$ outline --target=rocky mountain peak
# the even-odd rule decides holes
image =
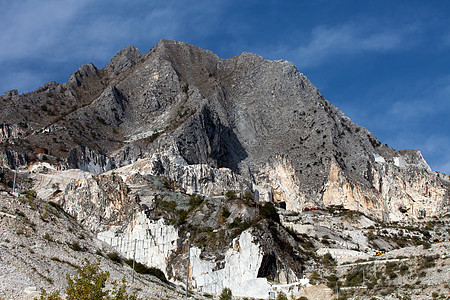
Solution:
[[[112,58],[105,68],[111,75],[116,75],[124,71],[136,63],[140,59],[141,55],[140,51],[136,47],[132,46],[126,46]]]
[[[68,84],[74,86],[80,86],[82,82],[83,78],[93,75],[96,75],[98,71],[97,67],[92,63],[88,63],[81,66],[78,70],[71,74],[70,78],[69,79]]]

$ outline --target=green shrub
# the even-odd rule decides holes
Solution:
[[[335,265],[336,263],[331,254],[330,253],[326,253],[323,257],[322,259],[322,263],[327,266]]]
[[[107,257],[114,262],[120,264],[122,264],[122,259],[118,253],[116,252],[112,252],[107,254]]]
[[[246,201],[254,200],[253,193],[252,195],[251,191],[246,191],[244,195],[244,199],[248,200]]]
[[[228,227],[231,229],[233,229],[237,228],[239,233],[247,229],[251,226],[252,223],[251,222],[241,221],[243,220],[239,217],[238,217],[234,219],[232,223],[230,223]]]
[[[97,119],[101,124],[106,125],[106,120],[104,118],[97,116]]]
[[[236,196],[236,192],[231,190],[230,190],[225,193],[225,197],[229,200],[235,198]]]
[[[21,217],[25,217],[25,214],[21,211],[17,209],[16,209],[15,213],[17,213],[15,214]]]
[[[187,94],[189,90],[189,84],[184,84],[186,85],[183,85],[182,89],[185,94]]]
[[[288,300],[288,298],[286,294],[284,292],[280,291],[277,296],[277,299],[280,300]]]
[[[231,300],[232,298],[232,293],[230,289],[228,288],[224,288],[221,293],[219,297],[220,300]]]
[[[37,192],[33,190],[28,190],[26,193],[26,197],[30,200],[34,200],[37,196]]]
[[[424,242],[423,244],[423,248],[426,249],[430,249],[431,248],[431,244],[427,242]]]
[[[409,271],[409,266],[406,264],[402,264],[399,269],[401,275],[404,275],[408,273]]]
[[[420,261],[420,269],[424,269],[434,267],[436,264],[436,259],[439,258],[439,255],[436,255],[432,256],[424,256]]]
[[[314,249],[314,245],[313,242],[310,241],[308,235],[306,234],[300,234],[302,235],[297,235],[296,241],[298,241],[301,247],[306,250],[312,250]]]
[[[77,241],[75,241],[71,243],[68,243],[69,246],[72,250],[77,251],[82,251],[84,250]]]
[[[231,215],[231,213],[225,206],[222,211],[222,217],[227,218]]]
[[[336,275],[331,275],[326,277],[327,281],[326,285],[328,285],[326,286],[332,289],[335,289],[339,279]]]
[[[204,200],[201,195],[191,195],[190,198],[189,202],[190,208],[191,210],[196,208],[197,207],[201,205]]]
[[[125,286],[126,282],[123,278],[122,283],[120,287],[115,283],[112,291],[104,291],[105,284],[109,277],[109,272],[105,272],[100,269],[100,262],[99,258],[94,264],[85,259],[83,265],[77,269],[77,275],[72,276],[68,275],[66,276],[68,284],[65,290],[66,295],[65,299],[70,300],[138,300],[135,294],[127,295]],[[62,300],[59,291],[55,291],[50,294],[49,295],[45,289],[41,288],[39,300]]]
[[[169,210],[174,211],[176,210],[176,205],[177,205],[175,201],[162,201],[161,204],[162,207]]]
[[[266,202],[264,205],[260,206],[259,211],[260,216],[264,218],[272,220],[278,223],[280,223],[280,218],[276,209],[273,203],[269,202]]]
[[[50,233],[45,233],[43,237],[45,239],[49,241],[53,241],[53,240],[49,234]]]
[[[48,214],[47,210],[45,210],[40,217],[41,220],[45,222],[47,222],[47,220],[46,220],[48,216]]]
[[[175,224],[179,226],[180,225],[184,224],[186,221],[189,211],[185,210],[178,210],[176,211],[177,215],[177,219],[175,220]]]
[[[57,203],[52,201],[48,201],[48,205],[49,204],[56,209],[59,210],[63,211],[63,208]]]
[[[350,272],[346,277],[346,285],[349,286],[357,286],[363,283],[363,274],[362,270],[355,270],[357,271]]]
[[[285,227],[286,231],[297,241],[299,241],[298,234],[299,236],[299,232],[294,229],[295,228],[289,227]]]
[[[154,276],[158,278],[163,282],[167,282],[167,280],[163,272],[159,269],[151,267],[149,267],[141,263],[134,261],[134,268],[135,272],[142,274],[149,274]],[[126,259],[125,262],[127,264],[131,267],[133,267],[133,260],[131,259]]]
[[[319,280],[320,282],[321,278],[318,272],[317,271],[313,271],[311,274],[311,275],[309,279],[312,285],[316,284]]]
[[[48,294],[46,290],[43,288],[41,288],[40,291],[40,297],[34,299],[43,300],[62,300],[62,298],[58,290],[55,291],[50,294]]]
[[[157,139],[158,137],[162,132],[155,131],[152,135],[146,138],[146,142],[147,140],[150,144],[151,143]]]

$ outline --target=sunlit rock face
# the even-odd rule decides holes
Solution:
[[[422,159],[413,163],[420,165],[407,165],[406,160],[396,156],[392,164],[388,164],[382,159],[378,158],[375,164],[370,166],[367,171],[371,184],[369,188],[349,182],[337,164],[333,163],[330,168],[329,179],[325,186],[322,202],[326,205],[341,205],[348,209],[361,211],[387,221],[396,221],[435,216],[441,215],[442,211],[446,211],[448,206],[448,196],[445,185],[438,177],[428,171],[429,167]]]
[[[137,203],[128,195],[128,188],[120,176],[113,174],[109,175],[101,175],[93,176],[88,178],[73,180],[65,187],[64,195],[59,198],[59,202],[65,210],[93,232],[101,231],[103,227],[108,225],[125,224],[133,217],[132,212],[137,207]]]
[[[1,124],[0,127],[0,142],[4,142],[8,140],[12,140],[21,136],[25,131],[23,127],[28,126],[25,124],[23,124],[22,127],[17,124]]]
[[[166,225],[163,219],[159,221],[152,221],[147,218],[144,213],[139,213],[133,221],[126,227],[124,231],[120,231],[120,226],[111,226],[108,231],[102,231],[97,234],[98,238],[115,248],[120,254],[129,259],[133,259],[138,262],[160,269],[168,276],[166,268],[170,257],[173,251],[177,250],[178,236],[178,231],[174,226]]]
[[[220,294],[223,288],[230,288],[234,296],[265,298],[272,289],[266,278],[258,278],[258,272],[261,266],[264,254],[262,250],[258,244],[254,242],[254,238],[249,231],[245,231],[237,238],[233,240],[232,246],[225,254],[224,260],[217,262],[204,260],[200,257],[201,249],[195,247],[190,250],[191,268],[190,273],[191,278],[194,282],[193,284],[197,289],[210,294]]]
[[[189,273],[190,286],[198,291],[215,294],[220,293],[223,288],[230,288],[234,295],[245,297],[255,296],[266,297],[273,287],[265,278],[269,276],[278,282],[285,284],[299,281],[301,264],[296,263],[290,256],[279,249],[278,243],[282,242],[285,247],[296,248],[295,241],[278,225],[268,223],[264,220],[256,227],[244,231],[219,250],[200,247],[193,244],[188,254],[186,231],[182,232],[169,220],[162,218],[155,218],[155,206],[160,196],[158,190],[151,187],[145,179],[151,171],[151,164],[143,160],[135,163],[133,167],[126,166],[101,175],[88,175],[80,170],[78,174],[67,174],[64,179],[57,183],[61,186],[66,183],[64,193],[57,198],[66,211],[77,218],[85,227],[96,233],[98,239],[113,247],[120,255],[163,271],[168,279],[180,282]],[[195,222],[205,223],[206,229],[216,226],[217,218],[211,223],[198,219],[197,215],[220,216],[222,209],[221,201],[213,197],[206,200],[216,204],[203,206],[201,210],[187,220],[194,226]],[[233,218],[254,218],[258,215],[248,209],[239,205],[230,208]],[[52,177],[42,177],[47,183],[47,188],[57,182],[56,173],[64,174],[72,171],[52,171]],[[216,229],[226,233],[227,223]],[[280,232],[277,243],[271,231]],[[186,271],[186,262],[189,258],[191,267]],[[38,193],[45,193],[44,188]]]

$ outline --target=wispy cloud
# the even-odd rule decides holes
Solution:
[[[182,19],[176,17],[176,10],[170,5],[154,5],[146,1],[129,4],[129,11],[123,11],[115,8],[111,1],[100,1],[78,0],[58,1],[54,0],[44,1],[24,0],[26,1],[9,1],[0,3],[0,27],[2,31],[0,39],[0,90],[4,91],[15,87],[22,92],[26,92],[36,88],[45,83],[46,77],[37,70],[55,69],[56,64],[73,66],[73,72],[83,63],[92,62],[103,67],[112,56],[124,46],[132,44],[148,45],[143,51],[148,51],[161,37],[174,36],[181,26]],[[21,70],[6,70],[6,66],[23,65],[31,61],[40,63],[33,71]],[[20,72],[22,76],[2,76],[3,72]],[[61,74],[55,74],[53,80],[59,81]],[[64,74],[62,78],[67,79],[69,74]],[[135,4],[142,4],[140,8]],[[103,10],[109,13],[102,14]]]
[[[415,83],[411,83],[408,90],[403,89],[401,97],[399,94],[395,101],[386,101],[388,105],[386,113],[388,118],[394,118],[402,120],[414,120],[435,117],[450,110],[450,76],[446,76],[441,78],[430,78],[426,79],[422,78]]]
[[[74,71],[83,63],[92,62],[102,68],[115,53],[125,46],[130,45],[137,46],[142,52],[146,52],[162,38],[197,41],[214,35],[214,30],[219,27],[223,8],[229,5],[224,1],[216,1],[208,5],[195,1],[184,1],[168,0],[161,2],[140,0],[132,1],[119,0],[115,1],[101,0],[96,1],[86,0],[69,0],[65,1],[51,0],[45,1],[26,0],[22,1],[0,1],[0,27],[3,31],[0,35],[0,70],[0,78],[8,65],[16,65],[24,61],[37,61],[43,64],[39,67],[45,70],[45,64],[72,65]],[[24,77],[0,79],[0,89],[4,91],[13,88],[19,88],[21,92],[30,91],[45,83],[42,76],[35,70],[26,83],[19,80]],[[53,80],[60,80],[57,74]],[[70,74],[63,74],[65,79]],[[55,69],[54,65],[48,67]],[[37,87],[36,82],[41,83]]]
[[[29,57],[38,56],[45,50],[50,50],[58,41],[65,40],[65,37],[70,36],[70,28],[67,27],[76,17],[82,13],[82,10],[87,1],[70,1],[18,1],[3,3],[1,7],[0,20],[0,26],[2,30],[0,37],[0,63],[6,60],[19,59],[25,56]]]
[[[275,56],[288,53],[291,58],[302,68],[309,67],[316,67],[339,57],[350,55],[356,55],[364,53],[383,53],[407,48],[417,41],[411,38],[418,28],[414,24],[397,28],[377,26],[371,22],[365,23],[349,22],[335,26],[327,26],[321,25],[312,29],[308,37],[298,41],[297,46],[287,45],[281,45],[273,51],[270,56]]]
[[[3,79],[1,83],[6,87],[11,87],[8,89],[16,89],[20,91],[29,90],[29,86],[38,86],[42,83],[41,76],[48,76],[48,74],[42,75],[44,74],[38,74],[30,70],[20,70],[18,71],[13,71],[7,78]]]
[[[450,47],[450,33],[445,33],[447,34],[442,35],[441,40],[444,45],[444,46],[449,47]]]
[[[439,4],[397,4],[386,1],[360,4],[355,1],[355,13],[348,14],[341,4],[283,5],[276,1],[255,1],[219,0],[215,1],[177,0],[154,1],[142,0],[65,0],[36,0],[0,1],[0,93],[16,87],[20,92],[32,91],[50,80],[63,82],[83,63],[92,62],[98,67],[103,67],[116,52],[126,45],[133,45],[146,52],[162,38],[181,40],[212,50],[225,58],[245,51],[254,52],[270,59],[288,59],[297,65],[301,71],[334,74],[343,70],[348,66],[359,70],[365,67],[357,64],[366,57],[375,58],[370,62],[378,62],[381,56],[385,65],[395,62],[396,57],[382,54],[407,53],[405,60],[422,67],[430,60],[436,62],[439,57],[426,56],[437,48],[441,58],[450,45],[448,19],[443,8],[439,18]],[[346,97],[358,100],[344,99],[340,108],[357,122],[375,133],[382,132],[386,137],[381,141],[399,148],[421,148],[432,167],[447,172],[450,158],[446,153],[449,146],[447,113],[450,109],[450,77],[446,78],[442,70],[433,69],[425,74],[418,74],[416,82],[407,82],[410,74],[394,82],[394,76],[402,76],[405,72],[390,72],[389,67],[383,68],[386,78],[373,77],[369,83],[350,77],[355,88],[347,89]],[[328,69],[333,61],[343,60],[338,71]],[[329,83],[322,77],[318,84],[324,87]],[[331,12],[337,13],[326,20],[322,17]],[[280,16],[290,21],[280,23]],[[421,50],[428,52],[420,57]]]
[[[382,142],[399,150],[404,149],[416,149],[420,150],[425,159],[430,166],[432,170],[441,172],[446,174],[450,174],[450,152],[446,150],[450,148],[450,137],[441,132],[425,136],[422,134],[414,134],[414,132],[408,132],[403,130],[390,133],[389,137]]]
[[[450,137],[448,133],[450,126],[450,120],[447,115],[450,110],[450,76],[419,78],[415,82],[401,82],[386,83],[382,89],[375,89],[364,95],[360,101],[363,105],[358,104],[354,105],[348,103],[344,110],[351,115],[354,121],[375,133],[382,143],[386,143],[397,149],[419,149],[433,170],[450,174]]]

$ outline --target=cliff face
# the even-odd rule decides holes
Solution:
[[[99,175],[94,175],[78,170],[58,171],[47,164],[34,166],[31,170],[37,194],[59,204],[68,213],[100,240],[113,248],[124,257],[160,269],[170,281],[183,284],[185,278],[189,275],[190,287],[202,293],[218,294],[225,288],[230,288],[235,296],[265,298],[271,290],[274,281],[283,284],[298,284],[306,260],[305,251],[280,224],[271,220],[261,218],[253,201],[244,202],[237,198],[227,199],[223,196],[204,197],[188,195],[173,182],[169,183],[166,179],[150,174],[147,169],[140,169],[140,161],[131,166],[127,166]],[[188,270],[186,260],[191,262]]]

